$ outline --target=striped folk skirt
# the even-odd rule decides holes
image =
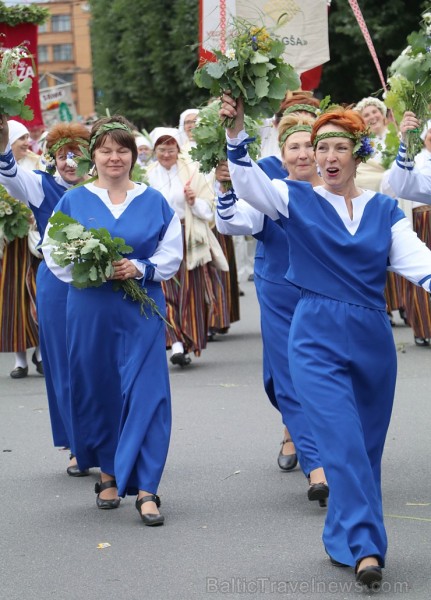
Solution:
[[[410,282],[406,281],[406,304],[407,318],[416,338],[431,338],[431,317],[430,294],[422,288],[415,285]],[[413,229],[421,240],[431,249],[431,206],[418,206],[413,209]]]
[[[171,327],[166,327],[166,347],[170,349],[174,342],[182,342],[186,353],[193,352],[196,356],[200,356],[202,350],[206,348],[209,324],[214,317],[214,313],[216,309],[216,300],[208,265],[201,266],[191,270],[187,270],[184,257],[179,269],[175,276],[169,280],[162,282],[166,303],[166,318]]]
[[[21,352],[38,345],[38,331],[36,311],[36,277],[37,267],[40,261],[29,252],[27,237],[21,239],[17,238],[10,243],[5,245],[3,255],[0,264],[0,352]]]
[[[401,276],[395,273],[388,271],[387,274],[386,283],[384,293],[387,305],[387,312],[391,313],[396,310],[405,309],[406,300],[405,293],[407,281]]]
[[[232,323],[239,321],[240,317],[239,292],[235,255],[233,241],[231,236],[221,234],[214,227],[213,232],[219,242],[228,263],[229,268],[229,272],[220,271],[212,267],[210,269],[210,273],[216,298],[216,310],[210,325],[211,330],[225,333]]]

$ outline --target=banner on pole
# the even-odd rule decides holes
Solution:
[[[40,90],[40,102],[45,126],[48,128],[59,122],[69,122],[77,119],[77,115],[75,105],[72,98],[72,83],[58,84],[60,85],[44,88]]]
[[[200,0],[200,54],[201,60],[211,60],[211,50],[215,48],[226,52],[229,34],[229,26],[234,16],[243,18],[255,24],[261,24],[273,30],[286,44],[284,58],[299,74],[321,65],[329,60],[328,23],[328,7],[327,0],[268,0],[264,2],[260,0]]]
[[[13,27],[4,23],[0,23],[0,34],[5,35],[0,37],[0,44],[5,48],[12,48],[24,44],[31,56],[21,60],[18,67],[17,74],[20,80],[30,77],[32,80],[32,86],[25,103],[33,110],[34,116],[33,121],[26,121],[14,115],[13,119],[24,123],[27,127],[31,127],[43,125],[39,96],[39,89],[37,69],[37,25],[29,23],[22,23]]]

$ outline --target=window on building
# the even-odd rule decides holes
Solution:
[[[51,24],[52,32],[58,32],[71,31],[71,20],[70,15],[53,15],[51,18]]]
[[[63,83],[74,83],[74,74],[72,73],[55,72],[50,74],[54,77],[55,81],[54,85],[60,85]]]
[[[38,62],[40,63],[44,63],[49,62],[48,47],[49,46],[43,45],[39,45],[38,48]]]
[[[38,25],[38,33],[44,33],[48,32],[48,21],[45,22],[45,23]]]
[[[69,61],[73,60],[72,44],[61,44],[53,46],[53,61]]]

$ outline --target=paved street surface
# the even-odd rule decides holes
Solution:
[[[0,354],[0,600],[199,600],[264,598],[326,599],[350,599],[370,596],[355,587],[352,570],[332,567],[323,551],[320,534],[326,511],[306,499],[307,480],[298,469],[288,474],[279,471],[276,461],[282,434],[280,417],[266,399],[261,382],[261,346],[258,311],[253,284],[246,281],[241,302],[242,319],[224,336],[219,336],[189,368],[170,367],[173,402],[173,432],[167,467],[159,490],[166,526],[153,529],[143,526],[134,505],[135,498],[128,497],[115,512],[97,510],[93,488],[98,476],[95,468],[90,477],[77,479],[66,476],[67,452],[53,448],[43,379],[30,366],[30,377],[13,381],[8,375],[13,366],[13,355]],[[411,330],[400,324],[393,329],[398,349],[399,369],[395,406],[383,463],[383,492],[389,548],[381,598],[428,599],[431,595],[431,483],[430,460],[431,401],[431,348],[415,347]],[[108,542],[106,549],[97,546]]]

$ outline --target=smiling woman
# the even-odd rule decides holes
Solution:
[[[78,289],[69,284],[66,318],[68,337],[67,361],[70,366],[71,407],[73,438],[76,442],[75,452],[79,468],[101,467],[100,481],[95,488],[97,495],[96,504],[99,509],[116,509],[122,495],[137,494],[136,507],[144,524],[149,526],[162,525],[165,519],[159,512],[160,501],[157,492],[167,455],[171,425],[170,391],[165,348],[165,323],[157,313],[141,316],[139,304],[117,292],[115,282],[105,281],[101,286]],[[90,135],[89,155],[95,165],[96,179],[65,194],[56,209],[78,221],[86,229],[106,229],[113,238],[122,238],[128,246],[125,257],[113,262],[114,272],[111,279],[122,281],[132,279],[142,286],[163,314],[166,307],[160,281],[172,276],[177,270],[182,258],[181,226],[178,218],[160,193],[144,184],[136,184],[129,178],[137,158],[137,146],[129,123],[123,116],[118,115],[101,119],[94,124]],[[46,235],[46,263],[56,277],[67,283],[72,283],[70,266],[60,267],[53,260],[48,239]]]
[[[323,534],[324,547],[334,564],[355,566],[356,581],[371,587],[381,581],[387,547],[387,539],[383,521],[381,486],[381,460],[394,397],[396,373],[396,353],[391,329],[386,316],[386,303],[382,292],[388,267],[428,290],[431,277],[431,252],[419,240],[394,199],[384,195],[358,189],[354,180],[356,164],[370,155],[365,124],[359,113],[341,108],[329,110],[315,121],[311,136],[324,184],[313,188],[309,183],[271,180],[250,159],[247,153],[247,134],[243,130],[243,104],[224,94],[220,118],[235,118],[235,126],[227,131],[229,168],[237,196],[281,224],[289,239],[290,265],[285,278],[301,289],[301,297],[294,312],[288,343],[289,363],[294,387],[313,433],[330,489],[330,501]]]

